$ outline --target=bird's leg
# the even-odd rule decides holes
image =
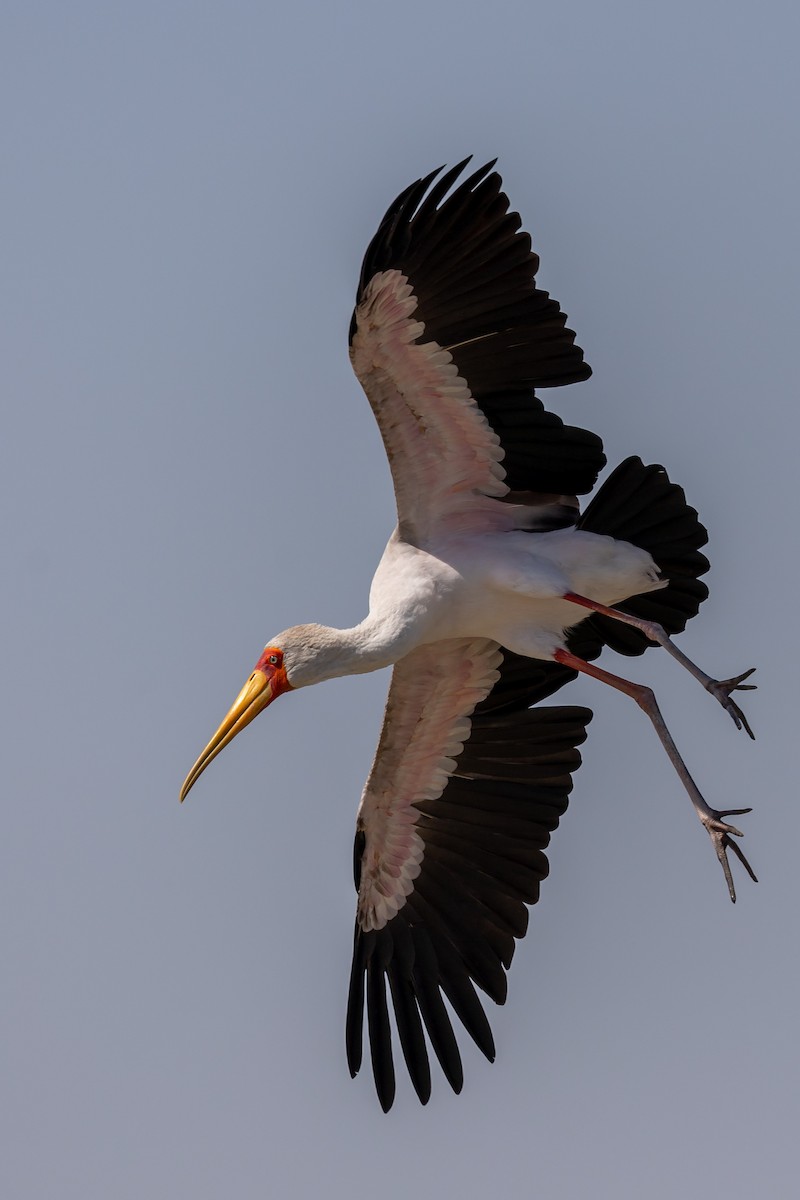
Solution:
[[[683,666],[717,699],[732,718],[738,729],[744,729],[753,740],[755,736],[741,709],[732,698],[731,693],[737,690],[755,690],[756,685],[744,684],[745,680],[755,671],[754,667],[735,677],[720,682],[704,672],[677,647],[662,626],[658,623],[631,615],[571,592],[565,594],[564,599],[610,618],[632,626],[640,630],[653,642],[664,647],[671,656]]]
[[[709,835],[726,878],[731,900],[735,903],[736,895],[726,851],[732,850],[743,865],[754,882],[758,880],[740,848],[731,838],[744,836],[738,828],[724,822],[722,818],[750,813],[751,808],[718,811],[710,808],[694,782],[668,730],[651,689],[615,675],[581,659],[563,648],[554,652],[554,659],[564,666],[591,676],[632,697],[649,717],[666,752],[685,788],[698,816]]]

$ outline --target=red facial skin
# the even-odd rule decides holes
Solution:
[[[267,646],[255,665],[254,669],[263,673],[266,677],[271,687],[273,699],[283,693],[293,689],[287,678],[283,660],[283,653],[279,648]]]

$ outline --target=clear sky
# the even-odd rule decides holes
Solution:
[[[794,3],[472,0],[66,3],[6,0],[0,19],[2,487],[3,542],[2,833],[0,856],[0,1191],[12,1200],[160,1200],[275,1197],[540,1196],[548,1200],[784,1197],[794,1194],[798,1129],[798,848],[796,638],[798,6]],[[271,634],[303,619],[350,626],[364,615],[370,576],[394,520],[390,481],[376,428],[346,360],[346,336],[361,256],[386,205],[414,177],[469,154],[494,157],[543,261],[540,279],[560,300],[595,372],[592,380],[546,397],[561,416],[602,433],[611,463],[633,452],[666,465],[710,526],[711,597],[680,643],[715,675],[758,666],[760,689],[744,702],[759,739],[753,745],[681,669],[656,649],[625,668],[654,685],[676,738],[711,804],[755,807],[742,821],[758,887],[738,871],[739,903],[732,907],[711,849],[645,718],[629,700],[587,680],[561,695],[597,711],[569,811],[552,843],[552,871],[511,970],[508,1005],[490,1012],[499,1052],[492,1067],[464,1042],[466,1085],[456,1098],[436,1070],[432,1101],[423,1110],[404,1080],[390,1116],[381,1114],[367,1070],[352,1083],[344,1063],[343,1022],[354,916],[351,858],[354,813],[380,725],[387,675],[341,680],[282,700],[213,765],[181,808],[177,789]]]

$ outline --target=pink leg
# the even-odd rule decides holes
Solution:
[[[731,698],[731,693],[736,690],[755,690],[756,685],[748,685],[743,682],[754,672],[755,668],[750,669],[736,677],[722,681],[715,680],[704,672],[677,647],[660,624],[630,615],[614,608],[606,606],[572,592],[565,594],[564,599],[640,630],[653,642],[663,647],[701,683],[705,689],[715,696],[732,718],[738,729],[744,728],[751,738],[755,736],[741,709]]]
[[[726,878],[731,899],[735,903],[736,895],[727,855],[727,850],[732,850],[744,866],[753,881],[757,881],[754,872],[737,844],[731,840],[731,836],[742,837],[742,832],[735,827],[724,822],[722,818],[732,815],[741,815],[750,812],[751,808],[718,811],[710,808],[691,777],[664,721],[651,689],[610,673],[577,657],[564,649],[558,649],[553,657],[560,664],[595,678],[632,697],[648,716],[690,798],[699,818],[709,834]]]

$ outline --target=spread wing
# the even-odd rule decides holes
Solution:
[[[461,1060],[443,994],[472,1038],[490,1060],[495,1057],[492,1035],[474,984],[499,1004],[506,998],[506,975],[517,940],[525,935],[529,905],[535,902],[549,867],[544,852],[566,806],[591,711],[573,707],[528,708],[575,676],[558,665],[519,658],[490,641],[453,639],[417,649],[395,666],[379,746],[359,809],[354,857],[358,901],[347,1022],[347,1051],[351,1075],[360,1070],[365,1000],[375,1086],[384,1111],[393,1104],[395,1086],[387,982],[403,1056],[419,1098],[426,1103],[431,1086],[426,1036],[453,1090],[462,1088]]]
[[[454,526],[502,528],[516,519],[507,510],[525,505],[525,528],[549,528],[576,520],[578,495],[590,491],[605,460],[600,439],[589,431],[565,426],[534,397],[533,387],[550,387],[585,379],[591,373],[556,301],[534,285],[538,259],[503,191],[500,177],[488,163],[451,190],[465,162],[444,173],[436,172],[410,186],[389,208],[365,256],[351,328],[351,360],[379,423],[393,475],[401,533],[416,544]]]

